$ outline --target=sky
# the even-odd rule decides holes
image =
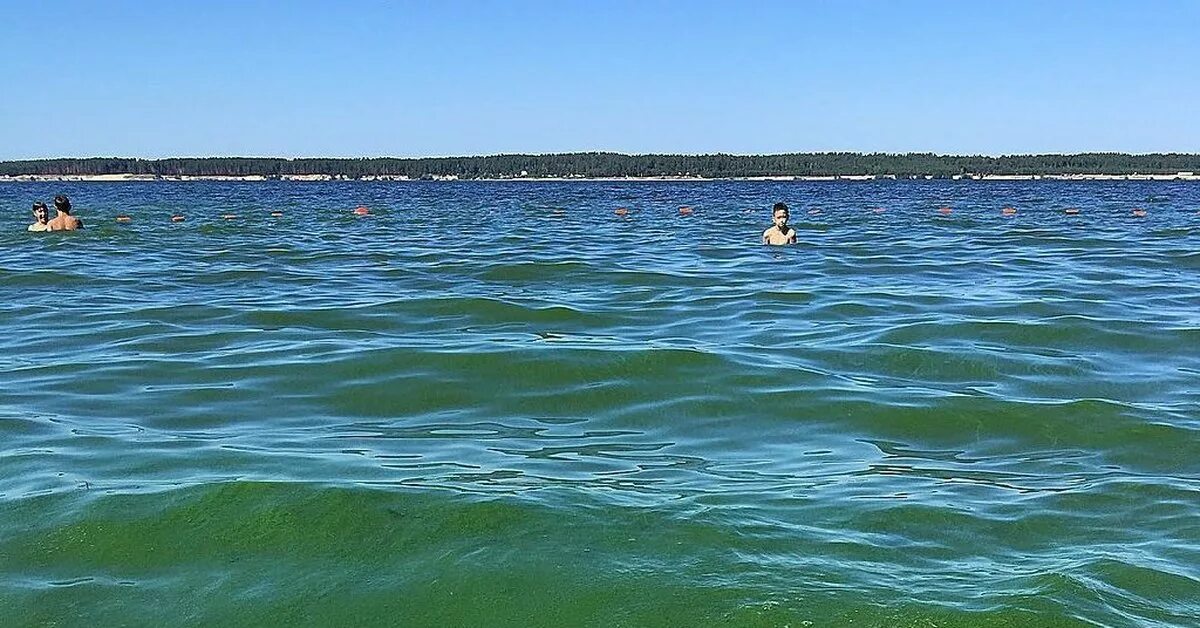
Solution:
[[[1010,0],[992,2],[840,1],[474,1],[106,1],[0,0],[0,159],[101,156],[160,158],[172,156],[426,156],[593,151],[636,153],[922,152],[980,154],[1106,151],[1137,152],[1200,152],[1200,1]]]

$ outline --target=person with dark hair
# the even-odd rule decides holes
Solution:
[[[762,237],[763,244],[772,245],[796,244],[796,231],[788,225],[789,213],[789,208],[784,202],[777,202],[773,207],[772,212],[773,226],[764,231]]]
[[[32,204],[32,212],[35,222],[29,225],[27,230],[31,232],[36,232],[49,231],[48,218],[48,208],[46,204],[40,200]]]
[[[83,228],[83,222],[79,219],[71,215],[71,204],[69,199],[63,195],[57,195],[54,200],[54,205],[57,212],[55,218],[49,221],[47,225],[47,230],[54,231],[74,230]]]

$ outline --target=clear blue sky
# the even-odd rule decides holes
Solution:
[[[966,153],[1078,152],[1095,150],[1200,152],[1200,0],[1107,2],[1103,0],[947,2],[885,1],[774,2],[530,1],[428,2],[38,1],[0,0],[0,159],[64,156],[406,156],[607,150],[626,152],[752,153],[831,150]]]

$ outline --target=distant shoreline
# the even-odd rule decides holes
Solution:
[[[466,178],[452,175],[416,178],[389,175],[354,177],[324,174],[267,176],[263,175],[185,175],[171,176],[131,174],[73,175],[0,175],[0,183],[73,182],[189,182],[214,181],[237,182],[457,182],[705,182],[738,181],[773,182],[928,181],[1036,181],[1041,180],[1064,181],[1200,181],[1200,175],[1193,172],[1180,172],[1173,174],[1111,174],[957,175],[947,177],[921,176],[867,175],[711,177],[668,176],[624,177],[534,177]]]
[[[0,161],[0,181],[387,181],[597,181],[601,182],[672,181],[850,181],[939,179],[944,180],[1200,180],[1200,153],[1097,153],[1005,155],[941,155],[930,153],[862,153],[840,152],[755,155],[707,154],[701,155],[595,153],[511,154],[450,157],[283,158],[279,157],[175,157],[156,159],[109,157],[90,157]]]

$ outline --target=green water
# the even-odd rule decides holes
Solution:
[[[312,625],[511,626],[1197,626],[1200,615],[1200,186],[1184,183],[573,183],[285,183],[5,184],[0,190],[0,447],[0,624],[7,626]],[[90,228],[75,234],[24,234],[28,203],[68,192]],[[756,245],[776,199],[791,203],[801,245],[780,250]]]

